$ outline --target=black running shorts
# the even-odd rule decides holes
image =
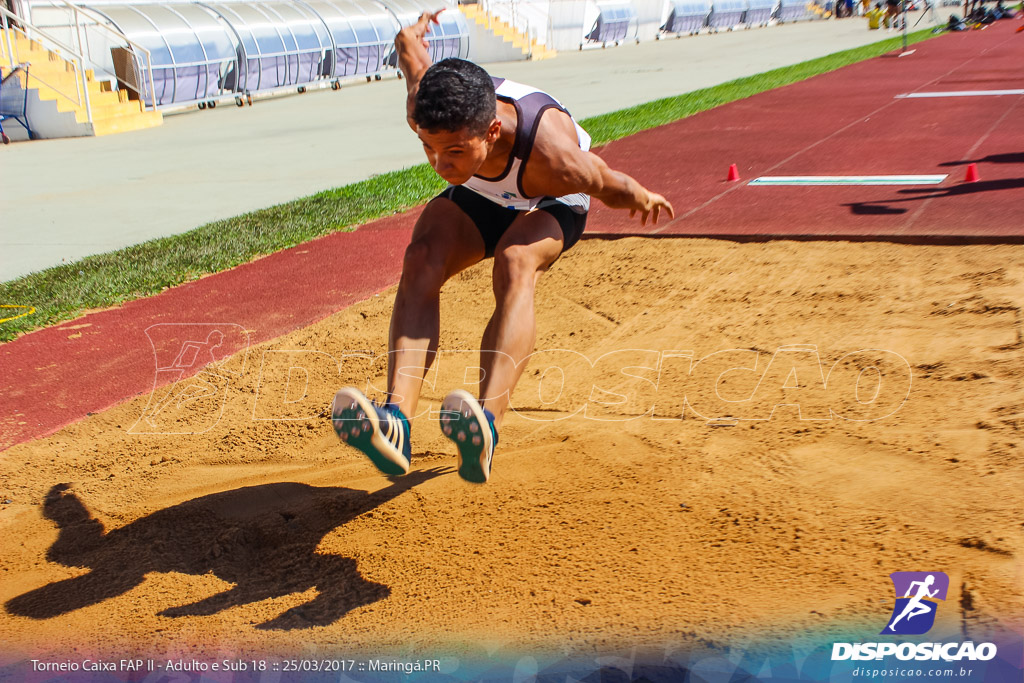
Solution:
[[[526,212],[501,206],[496,203],[469,189],[461,186],[450,186],[437,196],[452,200],[473,221],[485,244],[485,258],[493,257],[499,241],[517,217]],[[553,197],[544,197],[537,206],[536,210],[548,212],[556,219],[563,233],[562,254],[576,244],[584,233],[588,213],[581,212]]]

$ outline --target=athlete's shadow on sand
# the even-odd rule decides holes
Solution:
[[[197,498],[143,517],[121,528],[106,532],[66,483],[51,487],[42,511],[61,530],[46,558],[66,566],[90,568],[89,573],[38,588],[7,601],[6,608],[11,614],[39,619],[50,618],[121,595],[141,584],[147,572],[176,572],[199,575],[211,573],[235,586],[194,603],[169,608],[159,613],[169,617],[211,615],[226,609],[316,588],[318,596],[256,627],[264,629],[295,629],[330,624],[355,608],[388,597],[389,587],[363,579],[354,559],[316,552],[325,534],[447,470],[440,468],[410,473],[374,494],[346,488],[320,488],[298,483],[280,483],[249,487]]]
[[[943,188],[910,188],[898,191],[903,197],[872,202],[856,202],[843,205],[850,207],[851,212],[858,215],[877,215],[900,214],[906,213],[909,209],[889,206],[891,204],[923,201],[927,199],[947,198],[994,191],[1024,188],[1024,178],[1014,178],[989,181],[980,181],[969,183],[962,183]]]

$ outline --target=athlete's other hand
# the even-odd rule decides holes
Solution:
[[[642,209],[633,209],[629,212],[632,219],[638,212],[641,213],[641,224],[645,226],[650,216],[652,224],[657,224],[662,209],[666,210],[670,217],[674,219],[674,210],[671,204],[661,195],[647,191],[647,201]]]

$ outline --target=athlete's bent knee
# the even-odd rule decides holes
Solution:
[[[495,292],[499,294],[517,287],[526,286],[533,286],[540,264],[536,254],[530,245],[512,245],[497,253],[494,258],[493,281]]]
[[[419,292],[432,291],[440,291],[445,279],[445,265],[443,259],[438,258],[434,249],[426,241],[414,241],[406,249],[403,262],[402,282],[414,285]]]

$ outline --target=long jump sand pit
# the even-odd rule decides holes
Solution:
[[[501,659],[528,653],[589,657],[619,651],[670,653],[762,640],[875,639],[893,610],[893,571],[943,571],[951,580],[936,623],[942,633],[977,641],[1022,627],[1024,355],[1022,307],[1024,252],[1020,246],[623,238],[586,240],[563,257],[541,281],[537,297],[537,346],[501,435],[491,483],[466,484],[454,473],[455,455],[429,412],[447,391],[474,378],[475,350],[492,305],[487,262],[456,277],[442,293],[442,351],[413,425],[414,461],[411,475],[390,481],[336,439],[327,416],[333,392],[346,384],[381,383],[393,289],[309,327],[255,348],[174,387],[176,398],[157,411],[168,387],[4,453],[0,478],[0,602],[7,663],[92,656],[202,659],[380,654]]]

